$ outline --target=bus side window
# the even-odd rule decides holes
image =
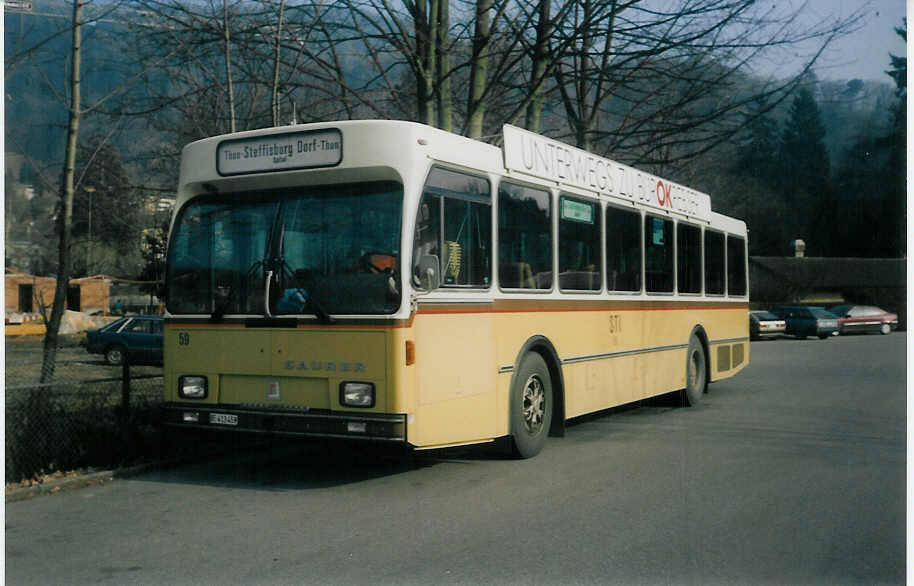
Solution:
[[[501,288],[532,289],[549,290],[553,287],[551,197],[548,191],[502,182],[498,188],[499,207],[498,211],[499,233],[499,279]]]
[[[491,281],[491,199],[489,183],[486,179],[439,167],[433,167],[428,177],[418,212],[414,242],[414,283],[419,284],[418,266],[422,257],[435,256],[439,262],[439,277],[443,287],[487,288]]]
[[[601,219],[599,206],[596,202],[560,196],[559,238],[559,288],[563,290],[600,291],[602,283],[602,267],[600,247]]]
[[[413,280],[416,285],[420,285],[419,265],[424,256],[433,256],[440,259],[440,198],[425,194],[419,206],[414,238],[414,247]]]
[[[741,296],[746,294],[745,258],[746,254],[745,239],[727,235],[727,272],[728,294],[734,296]]]
[[[673,269],[674,265],[673,244],[673,222],[667,219],[650,216],[646,216],[644,237],[646,272],[646,287],[648,292],[673,293]]]
[[[699,227],[686,224],[679,222],[677,226],[678,293],[701,293],[702,289],[701,252],[701,231]]]
[[[624,209],[608,206],[606,210],[606,255],[607,289],[611,291],[632,292],[641,292],[641,270],[642,266],[641,251],[641,216],[637,211]]]
[[[704,236],[705,258],[705,290],[706,294],[715,295],[723,295],[725,291],[724,278],[724,268],[725,264],[724,249],[724,234],[710,230],[706,230]]]

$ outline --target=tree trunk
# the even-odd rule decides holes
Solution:
[[[438,29],[436,24],[439,0],[418,0],[415,5],[415,13],[414,17],[416,34],[417,88],[417,111],[420,122],[432,126],[436,126],[435,71],[437,60],[437,37]]]
[[[276,38],[276,48],[274,58],[271,104],[272,118],[273,127],[280,126],[280,114],[279,85],[280,62],[281,48],[281,38],[284,14],[285,0],[281,0]]]
[[[229,115],[230,117],[230,132],[234,133],[236,130],[235,105],[234,93],[231,63],[231,41],[229,25],[228,0],[223,0],[223,16],[224,48],[225,65],[227,86]]]
[[[71,88],[69,115],[65,152],[65,160],[60,191],[60,209],[58,213],[58,252],[59,258],[55,292],[50,319],[46,326],[43,350],[43,358],[40,382],[45,383],[53,380],[56,363],[56,353],[60,327],[66,306],[70,268],[70,235],[73,213],[75,163],[81,110],[81,28],[82,0],[75,0],[73,5]]]
[[[450,71],[450,60],[446,44],[449,40],[449,2],[445,0],[438,0],[438,15],[436,25],[438,30],[437,37],[438,47],[437,54],[438,60],[436,70],[437,81],[436,88],[438,124],[440,128],[449,132],[453,131],[452,116],[452,105]]]
[[[584,0],[583,5],[583,22],[587,23],[584,27],[579,58],[580,66],[578,71],[583,72],[578,76],[576,94],[578,105],[578,123],[575,129],[577,146],[583,150],[590,151],[591,146],[589,138],[593,118],[590,113],[589,104],[591,97],[591,87],[590,79],[594,74],[594,68],[591,54],[593,43],[592,30],[589,23],[593,22],[593,3],[589,0]]]
[[[525,127],[532,132],[540,132],[541,126],[541,116],[543,105],[543,93],[542,88],[546,77],[549,60],[548,49],[549,40],[552,33],[552,25],[550,20],[551,0],[541,0],[539,4],[539,11],[537,27],[537,35],[534,50],[530,86],[530,90],[533,94],[527,107]]]
[[[493,0],[477,0],[476,8],[475,31],[473,42],[468,105],[468,126],[467,135],[471,138],[478,138],[482,137],[485,108],[482,98],[485,92],[489,55],[488,55],[491,30],[490,12],[493,6]]]

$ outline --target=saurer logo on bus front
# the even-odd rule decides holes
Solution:
[[[361,372],[365,372],[366,368],[365,364],[360,362],[306,360],[296,361],[294,360],[288,360],[283,363],[286,370],[310,371],[341,372],[351,372],[356,373]]]

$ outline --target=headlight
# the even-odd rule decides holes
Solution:
[[[340,384],[340,403],[345,406],[368,408],[375,406],[375,388],[373,383],[361,382],[344,382]]]
[[[179,396],[183,398],[192,399],[202,399],[206,398],[208,393],[207,380],[206,376],[181,376],[179,379]]]

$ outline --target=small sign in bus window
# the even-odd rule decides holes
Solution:
[[[655,218],[651,218],[652,222],[653,245],[664,246],[664,224],[663,220]]]
[[[561,218],[584,223],[593,224],[594,220],[594,205],[567,199],[562,199]]]

